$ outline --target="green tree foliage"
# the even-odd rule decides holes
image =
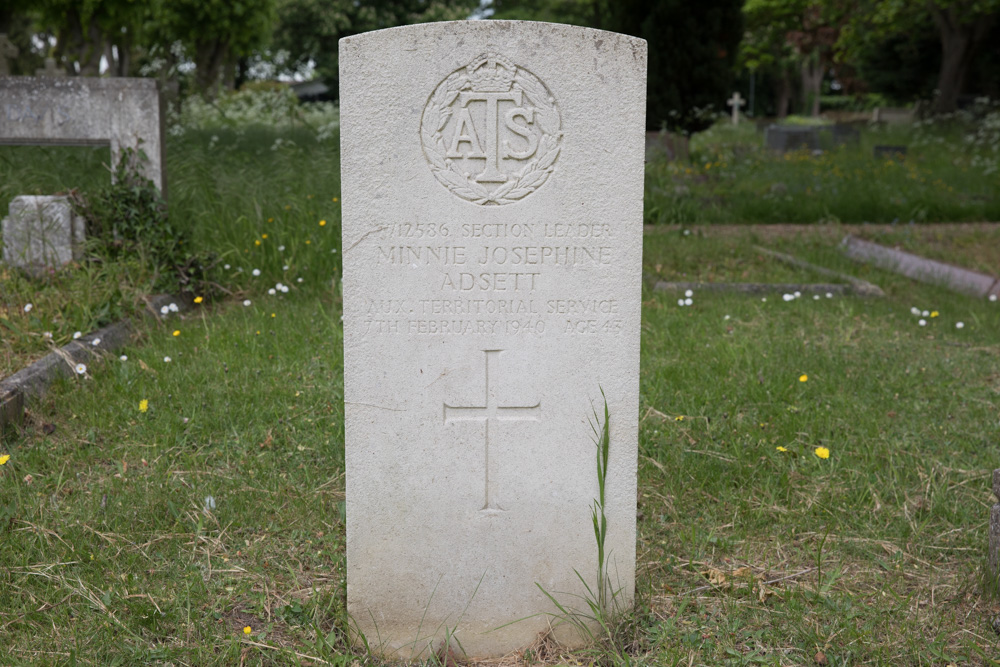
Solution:
[[[224,81],[230,85],[234,77],[237,59],[246,56],[265,45],[270,39],[276,11],[276,0],[164,0],[156,15],[157,34],[160,40],[170,43],[178,42],[184,46],[187,57],[196,64],[195,83],[199,90],[212,95]]]
[[[492,13],[491,18],[521,20],[541,21],[593,27],[600,27],[606,3],[601,0],[493,0],[491,5]]]
[[[335,89],[338,78],[337,44],[340,38],[363,32],[402,25],[435,21],[458,20],[468,18],[479,5],[478,0],[279,0],[277,8],[277,22],[274,32],[273,49],[287,58],[279,64],[287,72],[303,71],[310,63],[314,66],[318,77],[324,80]]]
[[[720,110],[733,82],[733,68],[743,28],[741,9],[744,0],[704,0],[697,2],[677,0],[493,0],[494,18],[552,21],[582,25],[641,37],[648,41],[647,128],[651,130],[665,129],[687,135],[708,128]]]
[[[1000,20],[1000,0],[927,0],[923,2],[905,2],[901,0],[825,0],[845,8],[848,19],[837,45],[838,59],[848,63],[860,63],[890,43],[898,50],[905,44],[912,44],[926,34],[926,26],[933,25],[937,35],[940,57],[935,86],[936,93],[933,110],[939,113],[954,111],[960,96],[966,89],[970,74],[974,71],[978,55],[989,42],[987,38]]]

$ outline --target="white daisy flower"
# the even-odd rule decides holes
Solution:
[[[258,277],[260,274],[261,273],[259,269],[254,269],[252,270],[252,274],[254,277]]]
[[[247,299],[243,301],[243,306],[248,307],[251,305],[251,300]]]
[[[301,283],[303,282],[303,278],[299,277],[296,281],[297,283]]]
[[[819,300],[820,298],[821,297],[817,294],[812,296],[814,300]]]
[[[87,370],[87,366],[84,364],[80,363],[75,366],[75,371],[78,375],[82,375],[86,374]]]
[[[43,333],[43,338],[48,339],[52,339],[53,335],[51,331],[46,331],[44,332]]]
[[[78,331],[75,331],[72,337],[74,340],[78,339],[82,336],[82,332]]]
[[[168,315],[170,311],[169,306],[164,305],[160,310],[162,316],[163,315]]]
[[[724,320],[730,320],[730,314],[729,316],[728,314],[724,316]]]
[[[919,309],[915,307],[911,307],[910,312],[915,316],[919,316],[921,313],[920,309]]]
[[[163,359],[164,363],[169,363],[172,361],[171,357],[167,356],[166,355]]]
[[[963,322],[959,321],[955,325],[957,329],[961,329],[965,326]]]
[[[693,300],[690,298],[686,298],[685,300],[684,298],[684,303],[686,306],[690,306],[693,304]],[[301,279],[298,280],[301,282]]]
[[[275,288],[271,288],[267,290],[268,295],[276,295],[276,291]]]
[[[281,289],[282,292],[284,293],[288,293],[289,291],[289,287],[284,285],[283,285]]]
[[[689,289],[685,291],[685,297],[692,297],[693,295],[693,291]]]
[[[26,313],[30,312],[33,308],[33,304],[32,303],[28,303],[26,304],[25,304],[23,309],[25,313]]]
[[[229,270],[231,268],[230,264],[225,264],[224,267],[225,270]]]
[[[994,302],[995,302],[999,299],[998,298],[997,294],[990,294],[989,297],[989,301]]]
[[[794,298],[798,298],[801,297],[801,292],[799,291],[795,291],[794,294]]]
[[[276,289],[280,291],[283,291],[285,287],[282,282],[278,282],[275,286],[275,290]]]
[[[785,302],[793,301],[795,297],[791,294],[787,293],[784,293],[782,297]]]
[[[282,268],[283,271],[287,271],[289,270],[289,266],[288,265],[284,265]]]
[[[176,303],[171,302],[168,306],[169,311],[175,313],[179,312],[179,308]]]
[[[678,306],[683,307],[685,304],[685,302],[683,298],[681,298],[677,300]]]
[[[101,340],[100,338],[93,338],[91,342],[92,346],[97,346],[100,344]]]
[[[831,292],[827,292],[825,296],[827,297],[825,298],[833,298],[833,294]]]
[[[127,355],[121,355],[120,357],[120,361],[125,362],[129,359],[128,358]]]
[[[920,319],[918,322],[919,326],[926,326],[927,322],[925,319]]]
[[[285,248],[285,246],[283,245],[279,245],[278,247],[278,251],[280,252],[284,252]]]
[[[930,315],[929,311],[925,310],[921,313],[923,317],[926,317]]]
[[[767,298],[762,296],[761,301],[762,302],[766,303],[767,302]]]

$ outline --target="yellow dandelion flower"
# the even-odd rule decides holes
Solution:
[[[324,220],[320,220],[319,222],[319,226],[321,226],[321,227],[326,225],[326,221]]]
[[[255,246],[260,246],[261,244],[261,240],[259,239],[254,240]]]
[[[799,378],[799,381],[802,382],[806,382],[808,381],[808,377],[806,374],[802,374]]]
[[[273,312],[271,315],[272,318],[275,318],[276,316],[275,312],[274,314]]]
[[[148,411],[149,403],[147,399],[142,399],[139,403],[139,412],[144,413]]]
[[[180,330],[175,330],[172,335],[175,337],[181,336],[179,335],[181,334]]]
[[[332,200],[334,202],[338,202],[339,200],[339,198],[337,197],[333,197]]]
[[[814,452],[816,456],[822,459],[828,459],[830,455],[829,449],[823,446],[815,448]]]
[[[266,234],[262,234],[261,238],[263,239],[267,239],[268,237],[268,235]]]
[[[252,633],[252,629],[251,626],[245,626],[243,629],[243,634],[248,635]]]
[[[285,210],[289,210],[291,209],[291,205],[286,205],[285,208]]]
[[[305,242],[306,245],[311,244],[311,240],[307,239]]]
[[[199,304],[203,302],[203,297],[201,296],[197,296],[196,298],[195,296],[194,302],[195,304]]]
[[[271,217],[267,219],[267,222],[273,222],[273,217]]]
[[[777,451],[782,452],[786,452],[788,451],[787,448],[786,448],[782,446],[777,446],[776,449]]]
[[[686,418],[682,415],[678,415],[680,416],[675,417],[675,421],[682,421]]]
[[[4,465],[8,462],[10,458],[10,454],[2,454],[4,455],[0,455],[0,466]]]
[[[934,318],[939,316],[939,312],[937,311],[932,311],[930,315],[931,318]]]

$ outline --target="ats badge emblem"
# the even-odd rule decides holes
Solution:
[[[530,195],[547,181],[561,150],[562,138],[560,113],[555,100],[548,88],[533,74],[498,53],[482,55],[444,79],[432,93],[424,109],[421,124],[421,137],[424,153],[434,175],[441,184],[458,197],[480,205],[498,205],[514,203]]]

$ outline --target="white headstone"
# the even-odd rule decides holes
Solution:
[[[732,108],[731,117],[733,125],[739,125],[739,119],[740,107],[746,102],[740,95],[740,94],[737,90],[727,102],[727,105]]]
[[[80,257],[84,236],[84,219],[74,213],[66,196],[38,196],[22,195],[14,198],[11,202],[8,215],[0,224],[2,231],[3,259],[5,263],[24,269],[36,275],[49,268],[58,268]]]
[[[454,650],[473,656],[497,656],[528,645],[553,624],[555,608],[538,586],[572,608],[585,608],[578,571],[596,592],[597,552],[590,512],[598,491],[592,410],[603,414],[602,387],[610,410],[610,466],[606,493],[608,570],[621,604],[629,605],[634,591],[646,48],[644,40],[596,30],[536,22],[474,21],[408,26],[358,35],[339,41],[343,211],[348,610],[371,646],[390,657],[428,656],[449,636]],[[567,642],[581,642],[564,624],[556,633]]]

